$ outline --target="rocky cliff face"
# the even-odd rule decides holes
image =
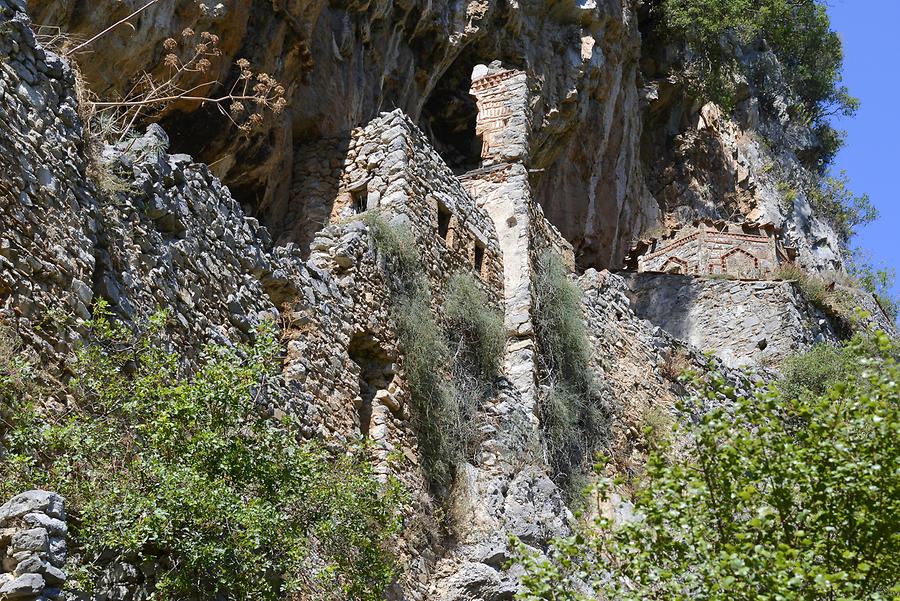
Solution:
[[[362,436],[371,438],[377,473],[397,471],[412,494],[410,526],[397,544],[404,571],[391,595],[407,599],[511,599],[519,584],[506,537],[514,535],[539,552],[551,537],[568,533],[573,517],[547,459],[539,405],[550,387],[535,330],[537,263],[549,249],[585,271],[571,278],[581,293],[591,352],[590,365],[610,424],[603,443],[626,474],[638,470],[646,445],[640,434],[643,413],[669,410],[684,388],[676,381],[680,367],[706,367],[705,346],[728,347],[729,328],[670,333],[640,318],[660,312],[660,302],[642,312],[626,280],[610,273],[638,235],[698,216],[771,220],[784,227],[809,267],[835,268],[841,261],[834,233],[813,215],[802,195],[789,208],[777,188],[779,179],[812,177],[795,148],[814,143],[781,112],[761,109],[752,89],[731,116],[712,105],[699,106],[669,84],[651,63],[633,0],[448,0],[283,0],[245,2],[101,0],[86,8],[83,2],[0,0],[0,325],[10,325],[53,377],[65,375],[64,357],[85,338],[84,322],[102,299],[124,323],[135,323],[159,306],[171,309],[171,342],[189,350],[249,338],[260,319],[275,319],[282,326],[284,401],[265,408],[337,449]],[[505,319],[504,372],[477,410],[478,444],[458,467],[452,487],[436,493],[428,486],[392,304],[391,279],[361,213],[376,210],[391,223],[411,228],[438,318],[451,274],[468,273]],[[210,103],[178,102],[164,109],[156,122],[117,144],[85,138],[84,86],[103,98],[125,93],[142,71],[163,73],[163,42],[187,28],[217,34],[222,54],[207,75],[230,86],[240,57],[285,85],[288,109],[251,132],[237,131]],[[745,303],[762,296],[784,317],[785,331],[769,332],[757,313],[737,307],[732,329],[749,328],[726,363],[758,363],[833,333],[790,284],[748,285],[738,282],[686,288],[683,297],[703,296],[704,307]],[[41,564],[4,563],[0,584],[21,586],[24,596],[57,595],[59,559],[40,555]],[[129,565],[106,583],[125,599],[142,598],[150,578]],[[145,5],[147,10],[66,59],[53,51],[72,47]],[[737,385],[748,385],[746,378],[721,366]],[[400,467],[390,468],[387,457],[400,452]],[[66,532],[54,521],[51,539]]]
[[[730,51],[737,56],[746,73],[754,73],[754,80],[742,75],[735,85],[734,109],[729,113],[713,103],[704,103],[691,96],[685,85],[671,76],[671,68],[686,52],[684,48],[661,41],[648,22],[644,27],[644,41],[641,68],[640,94],[643,101],[643,134],[641,145],[647,185],[665,217],[665,225],[670,227],[699,217],[738,221],[746,219],[773,224],[784,230],[785,241],[799,250],[798,263],[810,269],[825,271],[842,269],[841,243],[831,227],[813,212],[808,196],[818,180],[818,165],[811,161],[822,142],[808,125],[790,116],[789,106],[796,101],[785,81],[777,57],[769,50],[732,44]]]
[[[602,266],[618,264],[630,238],[658,222],[659,210],[643,183],[639,146],[641,135],[640,100],[637,85],[641,44],[632,0],[576,0],[501,2],[490,0],[442,2],[328,2],[254,2],[256,3],[160,2],[143,11],[132,27],[118,29],[94,42],[81,70],[91,89],[104,98],[125,93],[141,71],[161,71],[162,42],[186,28],[217,33],[222,53],[211,75],[226,83],[235,78],[234,60],[243,57],[284,84],[291,97],[288,111],[262,131],[237,137],[217,110],[194,103],[175,105],[161,117],[176,152],[186,152],[208,163],[247,208],[277,223],[289,206],[300,201],[289,176],[296,155],[320,139],[336,141],[383,110],[400,108],[422,125],[451,164],[470,161],[476,105],[468,93],[473,66],[496,60],[527,71],[535,95],[529,135],[533,152],[529,161],[539,200],[550,217],[578,247],[581,264]],[[103,0],[89,11],[79,10],[77,2],[38,2],[30,9],[36,22],[48,28],[58,27],[76,39],[88,38],[143,4]]]
[[[304,201],[289,175],[298,156],[320,140],[333,147],[382,110],[399,108],[424,127],[449,163],[463,168],[473,163],[475,105],[468,91],[474,65],[498,60],[527,72],[534,97],[529,135],[532,151],[528,161],[536,197],[549,217],[575,246],[580,266],[619,267],[631,239],[690,216],[750,216],[784,225],[806,264],[823,270],[841,266],[837,237],[812,214],[802,193],[796,202],[785,201],[778,182],[808,182],[814,177],[797,157],[816,143],[808,129],[791,124],[785,97],[767,98],[747,84],[733,116],[699,104],[666,78],[678,48],[660,47],[651,31],[639,29],[639,12],[633,0],[479,1],[337,2],[298,0],[290,2],[215,3],[199,1],[154,3],[133,20],[134,27],[120,27],[94,42],[80,64],[89,87],[103,98],[124,94],[142,71],[162,73],[163,41],[187,28],[218,34],[222,52],[208,78],[228,84],[237,76],[234,60],[246,57],[256,69],[272,74],[289,90],[289,109],[261,130],[237,136],[217,109],[194,102],[174,104],[160,116],[176,150],[206,161],[248,210],[276,229],[292,206]],[[31,14],[46,34],[58,28],[71,36],[70,46],[125,17],[145,3],[103,0],[86,12],[75,2],[57,0],[33,4]],[[769,53],[744,49],[743,61],[768,68],[770,79],[779,77],[777,60]]]

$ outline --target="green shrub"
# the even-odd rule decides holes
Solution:
[[[850,255],[850,260],[848,266],[848,271],[862,289],[874,296],[882,308],[891,320],[896,322],[900,311],[899,301],[894,296],[893,289],[896,279],[896,272],[893,268],[885,267],[878,268],[873,266],[865,252],[860,249],[854,249]]]
[[[602,440],[608,429],[608,411],[590,371],[591,350],[582,309],[580,290],[568,279],[565,267],[557,255],[547,252],[539,258],[536,274],[534,319],[544,383],[548,391],[541,400],[540,414],[542,427],[550,463],[557,473],[557,479],[565,486],[587,462]]]
[[[790,210],[793,206],[798,196],[798,191],[788,183],[783,181],[779,181],[776,186],[777,190],[782,197],[783,202],[783,206],[786,210]]]
[[[855,335],[852,344],[842,344],[826,342],[818,343],[804,352],[789,358],[782,367],[782,376],[778,382],[779,389],[785,397],[796,398],[804,394],[822,395],[830,388],[846,380],[860,377],[862,365],[859,360],[860,351],[870,354],[876,353],[875,345],[877,341],[867,331]],[[884,352],[896,355],[898,350],[896,344],[885,347]]]
[[[650,405],[643,408],[640,414],[640,420],[641,432],[644,439],[646,448],[651,449],[658,449],[667,447],[671,445],[671,437],[674,425],[674,420],[670,412],[660,406]]]
[[[483,382],[490,383],[500,371],[500,364],[506,341],[506,332],[502,315],[492,307],[486,295],[481,289],[473,276],[469,274],[458,273],[451,278],[444,306],[444,311],[448,320],[448,331],[455,353]]]
[[[795,397],[777,388],[765,388],[748,398],[739,397],[717,373],[696,382],[701,392],[694,410],[706,399],[728,399],[726,406],[701,413],[685,433],[693,446],[692,457],[677,461],[658,450],[650,454],[644,483],[633,497],[635,519],[616,522],[605,518],[550,545],[545,558],[531,553],[520,543],[517,561],[525,567],[519,599],[571,601],[599,598],[630,600],[663,599],[710,601],[805,600],[817,599],[894,600],[900,592],[900,432],[900,376],[894,344],[880,332],[868,340],[858,338],[848,348],[847,357],[857,364],[838,382]],[[599,502],[609,501],[614,482],[604,478],[598,490]]]
[[[395,574],[389,544],[398,527],[397,504],[400,492],[395,484],[380,486],[360,449],[333,459],[319,444],[301,441],[299,429],[289,421],[278,422],[266,416],[266,402],[279,391],[279,345],[271,327],[261,328],[253,345],[207,347],[197,372],[186,374],[179,356],[166,350],[160,338],[166,317],[159,313],[138,336],[110,320],[102,305],[91,324],[91,341],[79,351],[74,365],[76,401],[61,415],[46,420],[31,412],[21,398],[17,400],[19,419],[7,434],[0,495],[7,496],[33,487],[54,490],[65,496],[70,517],[70,551],[77,559],[78,570],[72,574],[71,585],[89,591],[111,557],[139,563],[149,561],[159,565],[154,591],[161,598],[281,599],[289,595],[380,600]]]
[[[21,350],[18,338],[8,326],[0,323],[0,457],[4,451],[7,433],[12,429],[16,429],[16,424],[22,418],[17,410],[25,405],[25,397],[33,394],[36,388],[35,380],[36,376],[32,365],[25,357]]]
[[[730,32],[743,44],[749,45],[764,39],[778,57],[788,84],[802,101],[804,111],[816,122],[836,113],[848,115],[858,109],[858,101],[850,96],[841,84],[843,54],[839,35],[832,30],[824,1],[815,0],[658,0],[650,3],[666,38],[686,42],[691,50],[691,58],[684,67],[682,74],[690,89],[701,98],[715,101],[726,108],[733,105],[736,75],[742,69],[733,53],[722,45],[723,35]],[[775,94],[781,90],[769,90]]]
[[[870,223],[878,218],[878,211],[871,202],[868,195],[855,195],[849,188],[849,179],[845,171],[841,171],[837,177],[829,176],[820,179],[818,186],[812,190],[809,196],[810,204],[816,213],[827,221],[832,226],[844,245],[848,244],[858,227]]]
[[[397,326],[399,343],[404,359],[404,371],[411,390],[412,419],[425,470],[433,484],[444,487],[450,483],[456,465],[466,454],[475,439],[477,410],[481,402],[491,391],[491,386],[498,373],[505,342],[505,331],[501,315],[491,308],[487,298],[470,275],[457,274],[451,280],[444,306],[448,324],[440,324],[431,307],[432,301],[429,281],[424,275],[412,233],[406,228],[389,224],[377,213],[366,217],[374,243],[391,285],[393,300],[392,315]]]

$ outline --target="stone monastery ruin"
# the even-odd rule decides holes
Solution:
[[[169,311],[171,345],[193,358],[209,343],[248,341],[263,320],[277,323],[283,352],[278,368],[286,390],[258,401],[266,414],[298,424],[303,436],[339,451],[365,438],[380,483],[395,475],[410,492],[411,513],[395,549],[404,569],[386,599],[407,601],[506,600],[518,591],[518,574],[508,568],[511,535],[538,551],[554,536],[569,535],[572,515],[548,457],[540,407],[554,387],[538,333],[542,308],[539,295],[541,259],[555,254],[565,271],[563,278],[580,295],[596,404],[603,410],[608,446],[628,458],[639,453],[634,438],[644,411],[670,406],[683,390],[675,372],[680,362],[703,369],[712,350],[723,373],[742,391],[750,385],[736,367],[772,365],[813,342],[838,338],[835,321],[808,301],[793,282],[764,280],[798,255],[774,225],[694,219],[667,235],[635,243],[622,271],[576,270],[576,252],[538,203],[532,163],[541,84],[531,72],[503,61],[472,61],[469,95],[478,111],[458,145],[477,150],[452,159],[430,116],[414,119],[400,109],[368,112],[359,127],[296,140],[283,167],[291,172],[284,196],[261,194],[256,205],[240,202],[210,167],[185,154],[168,154],[170,138],[158,123],[125,144],[104,146],[103,167],[127,182],[109,198],[91,178],[73,71],[65,60],[38,44],[20,0],[0,0],[0,26],[0,282],[0,319],[54,378],[66,372],[65,360],[86,338],[86,322],[101,299],[118,320],[133,326],[162,306]],[[413,412],[409,373],[394,316],[396,282],[375,239],[374,218],[413,237],[430,312],[441,322],[452,277],[470,276],[505,325],[501,373],[485,398],[475,398],[474,441],[440,504],[427,478]],[[0,598],[33,601],[64,598],[67,525],[63,499],[53,492],[24,491],[0,508]],[[122,557],[110,562],[96,599],[144,600],[158,575],[153,565]],[[574,61],[584,60],[599,79],[602,60],[592,58],[593,45],[575,35]],[[344,61],[345,42],[329,33],[328,51],[335,63]]]
[[[773,225],[747,222],[740,224],[706,219],[696,221],[664,236],[641,241],[632,247],[630,255],[626,259],[626,268],[638,272],[654,272],[690,275],[726,275],[741,279],[762,279],[776,271],[779,266],[792,263],[797,255],[795,248],[784,247],[779,237],[780,230]]]

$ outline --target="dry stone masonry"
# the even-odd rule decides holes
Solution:
[[[45,601],[60,598],[61,588],[67,577],[63,569],[67,556],[66,545],[67,526],[63,499],[55,493],[38,490],[32,490],[15,496],[0,507],[0,583],[0,600]]]
[[[833,326],[823,313],[810,305],[793,282],[760,281],[706,280],[683,275],[643,273],[635,274],[622,273],[629,286],[629,295],[636,314],[678,338],[704,351],[712,351],[728,365],[734,367],[756,365],[773,366],[815,342],[837,339]]]

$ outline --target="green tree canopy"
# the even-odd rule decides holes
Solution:
[[[843,51],[840,37],[832,30],[825,3],[820,0],[658,0],[655,7],[664,32],[668,38],[686,41],[693,56],[685,67],[688,81],[699,94],[726,106],[730,106],[733,90],[733,74],[741,69],[734,52],[723,43],[725,34],[733,34],[739,43],[748,45],[765,41],[778,57],[787,83],[802,102],[805,114],[815,121],[837,113],[848,115],[858,109],[858,103],[842,84]]]
[[[10,401],[0,455],[0,495],[7,496],[36,487],[56,491],[66,497],[70,528],[70,586],[89,592],[111,560],[157,565],[157,573],[147,584],[156,599],[280,599],[289,593],[317,599],[381,599],[395,572],[388,545],[398,525],[398,485],[380,485],[360,448],[336,458],[317,443],[303,441],[297,425],[268,417],[266,400],[277,394],[280,346],[272,328],[262,327],[254,345],[212,346],[205,350],[199,369],[185,374],[182,357],[166,350],[162,334],[166,314],[157,314],[137,337],[101,309],[90,325],[91,341],[77,354],[73,400],[63,415],[39,414],[24,400],[15,373],[27,368],[22,363],[0,366],[0,398]]]
[[[713,601],[896,599],[900,592],[900,374],[895,343],[880,332],[870,339],[858,336],[841,359],[848,362],[842,378],[829,373],[825,388],[793,373],[791,387],[771,386],[748,398],[738,397],[721,376],[712,372],[699,382],[702,392],[693,409],[706,404],[725,406],[695,415],[698,422],[685,433],[694,443],[690,460],[673,462],[662,449],[651,454],[645,480],[633,498],[635,519],[618,524],[604,518],[570,538],[556,540],[544,559],[520,549],[526,572],[521,600],[593,600],[598,592],[610,599],[708,600]],[[611,481],[601,483],[601,496],[611,488]]]

